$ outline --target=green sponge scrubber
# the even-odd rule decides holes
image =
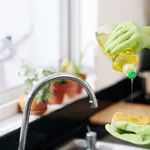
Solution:
[[[135,144],[141,146],[141,147],[150,148],[150,125],[140,125],[133,123],[121,121],[117,121],[119,122],[115,122],[112,126],[111,124],[106,124],[106,126],[105,127],[108,132],[113,136],[119,139]],[[114,127],[115,125],[115,129]]]

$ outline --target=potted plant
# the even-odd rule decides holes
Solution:
[[[86,80],[87,75],[81,72],[82,66],[82,61],[84,56],[84,52],[83,52],[81,53],[80,54],[79,59],[77,61],[74,65],[74,71],[75,75],[83,80]],[[83,89],[81,85],[78,84],[77,93],[78,94],[82,93],[82,89]]]
[[[65,96],[70,97],[68,98],[73,97],[76,95],[77,85],[77,83],[73,81],[69,80],[60,79],[55,81],[51,84],[51,87],[53,95],[49,100],[49,103],[52,104],[61,104],[63,101]],[[64,72],[73,73],[73,69],[72,65],[69,61],[65,59],[65,60],[62,61],[60,67],[57,71],[53,69],[54,71],[52,72]]]
[[[60,80],[57,80],[52,83],[51,83],[50,87],[51,85],[51,90],[52,96],[49,98],[48,103],[51,104],[62,104],[64,99],[65,91],[67,84],[67,80],[62,79],[58,79]],[[56,72],[56,69],[52,68],[51,67],[52,73],[54,73],[62,72],[61,70],[62,68],[60,67]]]
[[[32,68],[27,65],[23,65],[20,70],[19,74],[25,78],[25,82],[27,87],[25,92],[20,96],[19,103],[19,108],[22,113],[25,105],[26,99],[26,98],[28,94],[31,90],[33,86],[35,86],[38,81],[51,74],[51,72],[47,70],[42,69],[44,68],[40,68],[34,69]],[[48,84],[47,84],[39,91],[33,101],[31,106],[31,110],[30,113],[36,115],[40,115],[46,112],[47,108],[47,103],[52,94],[51,93],[50,85]]]
[[[51,85],[51,89],[53,94],[53,97],[52,95],[48,102],[50,103],[48,104],[62,104],[64,99],[65,91],[67,85],[67,81],[65,80],[58,80],[54,81]]]
[[[72,97],[76,96],[77,93],[78,83],[74,81],[70,80],[68,80],[66,84],[65,93],[68,98],[72,98]],[[67,72],[73,74],[74,74],[74,71],[72,63],[70,62],[66,59],[67,60],[62,61],[61,66],[61,72]]]

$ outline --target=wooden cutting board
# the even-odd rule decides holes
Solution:
[[[95,114],[90,118],[90,122],[93,124],[102,125],[104,125],[108,123],[111,123],[112,118],[114,114],[114,113],[119,112],[123,112],[130,115],[130,114],[137,116],[146,116],[150,117],[150,105],[138,104],[136,104],[132,103],[134,104],[129,103],[122,102],[114,104]]]

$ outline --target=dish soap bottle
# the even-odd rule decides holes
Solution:
[[[110,35],[115,28],[117,26],[104,26],[100,28],[96,33],[96,38],[98,42],[100,47],[105,54],[112,62],[112,67],[115,71],[124,72],[124,73],[128,78],[133,79],[136,77],[136,67],[138,64],[139,60],[138,58],[134,53],[132,48],[128,48],[122,51],[115,54],[109,53],[104,52],[104,48],[105,48],[104,46]]]

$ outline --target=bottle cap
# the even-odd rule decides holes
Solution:
[[[133,79],[134,79],[137,75],[135,71],[130,71],[128,74],[128,78]]]

